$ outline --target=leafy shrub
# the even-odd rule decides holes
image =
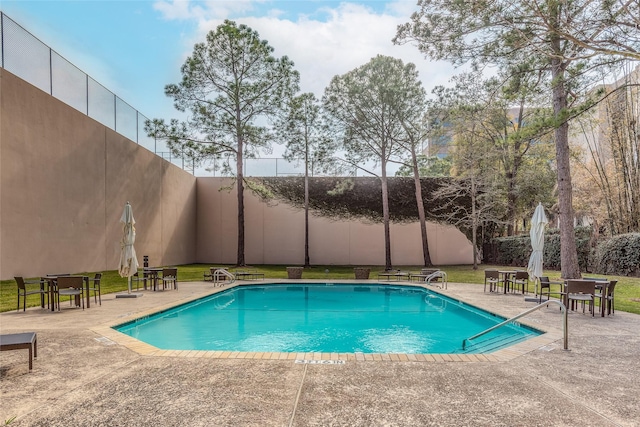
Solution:
[[[524,235],[496,238],[492,241],[496,246],[496,264],[526,267],[532,251],[530,238],[528,234]],[[545,234],[545,239],[543,259],[545,268],[556,270],[561,270],[560,247],[560,237],[559,230],[555,229],[549,229]],[[591,231],[589,227],[576,227],[576,243],[578,255],[578,262],[581,271],[587,271],[589,263],[590,245],[590,233]]]
[[[616,274],[630,276],[640,276],[640,233],[630,233],[615,236],[600,243],[596,248],[593,258],[593,266],[594,272],[601,274]]]

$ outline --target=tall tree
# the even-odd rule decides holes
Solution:
[[[582,141],[582,148],[587,152],[587,156],[576,156],[584,172],[583,180],[577,182],[578,191],[577,198],[586,214],[594,221],[596,232],[600,227],[610,235],[640,231],[640,124],[637,120],[640,116],[640,66],[634,70],[627,68],[623,70],[624,74],[618,77],[614,83],[604,84],[592,95],[605,98],[601,103],[588,114],[580,118],[575,128]]]
[[[508,236],[514,234],[516,224],[531,217],[534,208],[539,201],[548,203],[554,187],[553,172],[550,165],[553,156],[549,153],[548,128],[539,122],[546,111],[527,104],[529,89],[522,89],[522,76],[515,75],[508,78],[497,78],[483,79],[481,73],[463,73],[452,78],[453,87],[434,87],[435,98],[430,101],[431,135],[438,138],[443,132],[454,138],[455,149],[451,155],[454,165],[453,171],[458,177],[464,170],[460,164],[468,161],[463,158],[471,148],[479,149],[477,156],[485,166],[479,169],[482,173],[490,176],[483,177],[483,181],[492,183],[491,188],[493,200],[500,199],[489,216],[496,219],[496,224],[489,224],[485,221],[479,224],[490,225],[491,231],[505,228],[500,224],[506,224]],[[510,107],[513,93],[517,94],[517,107]],[[466,135],[467,144],[461,144],[456,134]],[[493,232],[483,234],[485,242],[495,236]],[[497,206],[504,206],[504,212],[500,213]],[[469,129],[469,124],[474,124],[473,130]]]
[[[580,278],[573,224],[574,219],[568,136],[569,104],[573,96],[571,92],[579,78],[592,66],[625,58],[640,59],[640,3],[636,1],[584,0],[536,0],[521,2],[498,0],[486,2],[462,2],[455,0],[418,0],[419,10],[412,15],[410,22],[399,27],[394,43],[415,41],[423,53],[436,60],[448,60],[458,64],[471,61],[477,64],[504,64],[512,59],[515,52],[534,60],[537,68],[546,73],[548,87],[552,96],[555,130],[558,195],[561,237],[561,262],[562,276],[566,278]]]
[[[385,269],[392,269],[391,254],[387,170],[390,160],[399,158],[399,152],[402,148],[398,143],[406,137],[401,121],[416,99],[413,91],[416,79],[415,64],[404,64],[401,60],[386,56],[378,55],[365,64],[341,76],[335,76],[325,90],[323,104],[342,143],[341,147],[346,153],[345,160],[351,165],[365,170],[366,164],[372,162],[381,168],[380,176],[370,171],[366,171],[378,177],[381,182],[385,248]]]
[[[408,85],[405,90],[413,100],[411,107],[399,111],[399,120],[404,130],[405,136],[399,142],[404,149],[409,152],[409,164],[414,179],[415,193],[418,215],[421,231],[421,237],[423,253],[423,267],[430,267],[433,265],[431,259],[429,250],[424,205],[420,175],[418,148],[427,137],[428,131],[426,115],[426,93],[418,81],[416,72],[415,81],[405,81]]]
[[[309,169],[311,165],[312,172],[322,170],[334,150],[333,143],[326,135],[320,102],[313,93],[305,93],[291,99],[285,113],[276,125],[278,139],[286,144],[286,149],[283,157],[289,161],[303,161],[305,169],[304,180],[305,247],[305,256],[304,267],[310,267],[309,242]]]
[[[299,76],[292,62],[285,56],[279,59],[272,56],[273,48],[248,26],[226,20],[223,24],[207,34],[206,43],[195,44],[192,56],[188,57],[181,68],[182,80],[179,84],[170,84],[165,87],[166,95],[173,98],[175,108],[182,112],[188,111],[190,115],[186,121],[171,120],[169,125],[160,118],[146,124],[149,135],[167,139],[171,149],[179,155],[187,147],[189,152],[199,151],[203,157],[222,160],[223,167],[228,170],[235,170],[235,182],[237,189],[237,224],[238,228],[237,251],[237,266],[245,265],[244,245],[245,241],[244,194],[245,183],[243,169],[243,158],[254,156],[258,150],[270,146],[269,130],[264,123],[275,118],[282,108],[286,100],[298,91]],[[235,160],[235,165],[228,163]]]
[[[435,209],[437,215],[448,223],[464,228],[470,232],[473,251],[473,270],[477,269],[480,258],[479,251],[482,242],[477,233],[488,223],[500,223],[504,210],[504,205],[496,177],[492,170],[496,162],[496,153],[478,131],[482,124],[472,119],[466,125],[466,131],[457,132],[454,142],[454,163],[453,178],[447,181],[434,192],[434,196],[444,202]],[[466,199],[470,203],[459,203]]]
[[[453,179],[446,181],[433,195],[444,202],[435,209],[438,216],[447,222],[468,230],[472,243],[475,269],[480,258],[478,254],[481,241],[478,237],[478,231],[489,223],[502,224],[505,212],[505,197],[498,184],[500,180],[499,166],[501,151],[493,141],[495,120],[501,121],[503,115],[496,115],[496,111],[485,98],[485,88],[481,80],[469,75],[461,75],[453,79],[457,84],[453,88],[435,87],[434,92],[436,98],[430,102],[429,112],[433,130],[431,135],[438,135],[438,128],[444,128],[452,134],[453,151],[451,155],[452,163],[451,175]],[[470,203],[459,203],[466,199]]]

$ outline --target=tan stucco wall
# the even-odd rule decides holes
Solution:
[[[304,263],[304,213],[283,203],[272,206],[263,203],[249,191],[245,191],[245,261],[250,264],[282,264],[299,265]],[[310,215],[310,259],[312,264],[321,265],[341,264],[348,265],[384,265],[384,242],[382,224],[366,224],[356,221],[334,221]],[[221,178],[199,178],[197,182],[198,216],[198,231],[197,246],[198,262],[232,264],[236,262],[237,244],[237,227],[236,190],[219,190],[223,187],[231,185],[231,181]],[[438,265],[471,264],[473,259],[472,247],[467,238],[457,229],[428,222],[427,227],[430,253],[433,263]],[[422,251],[420,227],[418,223],[402,225],[393,224],[391,228],[392,262],[396,265],[422,265]]]
[[[126,200],[131,202],[137,224],[137,240],[135,245],[140,263],[143,255],[149,255],[152,266],[193,262],[196,257],[196,179],[192,176],[60,101],[0,68],[0,279],[9,279],[16,275],[35,276],[51,273],[112,270],[118,267],[121,231],[119,220]]]
[[[194,263],[235,263],[237,247],[237,216],[235,191],[217,191],[230,180],[215,178],[196,178],[19,78],[0,68],[0,279],[5,280],[17,275],[31,277],[52,273],[114,270],[118,267],[121,232],[120,217],[126,200],[132,203],[137,231],[136,250],[141,264],[143,255],[149,255],[152,266]],[[298,265],[304,262],[304,213],[283,204],[268,206],[246,191],[246,262],[252,264],[279,264]],[[312,216],[310,222],[310,255],[312,264],[384,265],[384,242],[381,224],[371,225],[355,221],[338,222]],[[428,223],[429,246],[433,263],[439,265],[472,263],[472,250],[469,241],[455,228]],[[393,265],[422,265],[419,224],[405,225],[391,225]]]

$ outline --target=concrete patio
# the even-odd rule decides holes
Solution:
[[[337,355],[344,364],[299,364],[294,359],[330,359],[336,355],[271,353],[176,352],[160,351],[111,330],[109,326],[133,317],[218,291],[210,282],[181,282],[178,291],[144,292],[143,298],[115,298],[114,294],[104,295],[101,304],[85,310],[65,308],[59,313],[37,308],[0,314],[1,333],[32,331],[38,332],[38,357],[29,373],[26,351],[0,352],[0,422],[16,417],[10,425],[21,426],[315,426],[319,425],[352,426],[396,425],[401,426],[640,426],[640,316],[617,311],[614,316],[594,317],[577,312],[569,314],[569,351],[563,351],[561,338],[562,314],[554,305],[531,314],[524,322],[548,332],[540,341],[522,344],[502,353],[474,358],[389,355],[374,358],[361,355]],[[484,294],[482,286],[450,283],[448,290],[439,292],[505,316],[513,316],[536,304],[524,301],[522,295]]]

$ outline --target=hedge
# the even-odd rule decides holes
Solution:
[[[602,274],[613,274],[640,277],[640,233],[629,233],[615,236],[598,244],[594,252],[592,259],[593,271]]]
[[[531,252],[531,243],[529,235],[523,235],[497,238],[493,239],[493,243],[497,246],[495,263],[502,265],[507,265],[523,267],[527,267]],[[545,234],[545,239],[543,259],[545,268],[556,270],[561,270],[560,251],[560,237],[558,229],[550,229]],[[581,271],[589,271],[590,239],[591,229],[588,227],[576,227],[576,243],[578,255],[578,261]]]

